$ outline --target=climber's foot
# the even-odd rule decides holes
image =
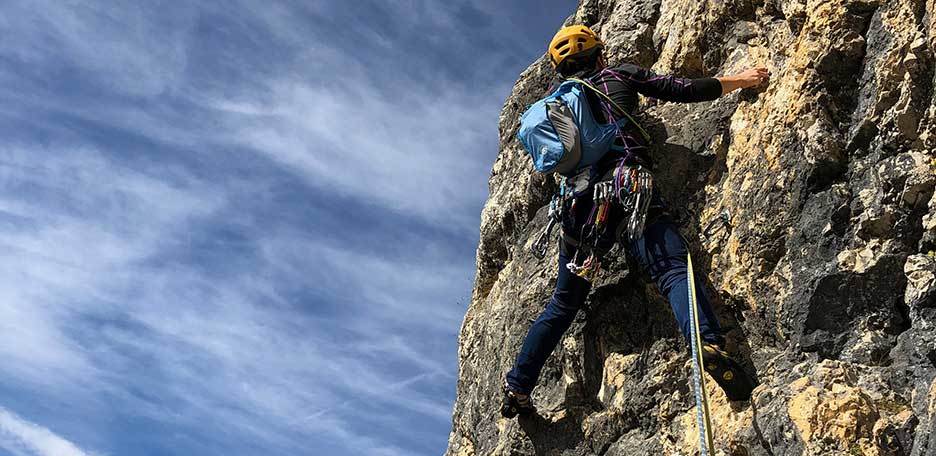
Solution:
[[[756,385],[756,381],[743,370],[741,366],[716,345],[704,343],[702,352],[705,369],[708,373],[723,390],[730,401],[750,401],[752,391]]]
[[[512,391],[505,385],[503,389],[503,399],[501,407],[501,415],[506,418],[513,418],[519,414],[522,415],[528,414],[536,412],[529,395],[523,395]]]

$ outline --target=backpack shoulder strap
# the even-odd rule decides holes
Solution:
[[[630,114],[614,101],[611,97],[588,82],[582,79],[576,78],[570,78],[567,80],[579,83],[593,91],[600,97],[608,102],[618,111],[628,118],[639,130],[647,142],[651,142],[651,137],[644,129]]]

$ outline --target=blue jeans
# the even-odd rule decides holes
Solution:
[[[570,272],[565,266],[575,254],[575,247],[565,243],[559,254],[559,270],[555,290],[545,309],[530,328],[513,368],[507,375],[507,383],[512,390],[522,394],[530,394],[536,383],[544,364],[574,319],[576,314],[585,301],[591,286],[588,281]],[[674,223],[667,217],[663,217],[646,227],[643,237],[627,245],[629,252],[638,262],[642,270],[646,271],[670,304],[683,335],[689,341],[692,322],[689,317],[688,283],[687,276],[687,246]],[[721,329],[704,290],[703,283],[696,278],[697,302],[701,310],[699,314],[701,332],[704,340],[715,343],[722,342]]]

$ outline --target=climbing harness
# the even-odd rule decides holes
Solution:
[[[601,259],[606,249],[598,245],[607,231],[612,229],[616,240],[620,242],[628,242],[638,239],[642,236],[653,191],[653,178],[648,169],[639,165],[625,165],[622,161],[609,177],[592,185],[592,210],[582,227],[578,244],[581,248],[576,253],[572,260],[565,265],[569,271],[591,282],[601,270]],[[621,215],[617,227],[609,226],[610,210],[618,211]],[[580,189],[580,182],[570,178],[566,184]],[[576,200],[573,199],[572,214]]]
[[[599,182],[593,186],[593,207],[590,215],[582,229],[588,229],[587,234],[582,237],[583,245],[590,248],[578,250],[572,261],[565,265],[571,272],[589,281],[593,281],[600,271],[602,252],[598,248],[598,243],[606,227],[613,196],[612,187],[609,182]],[[575,262],[583,251],[587,251],[588,255],[580,265]]]
[[[586,191],[592,180],[592,167],[588,167],[581,170],[576,174],[569,177],[565,177],[562,181],[566,188],[567,197],[578,196]]]
[[[691,339],[693,382],[697,412],[697,420],[699,432],[699,444],[700,456],[714,455],[714,448],[707,393],[703,376],[702,342],[696,297],[696,291],[691,254],[687,251],[687,270],[689,301],[689,311],[692,322]]]
[[[572,260],[565,265],[569,271],[591,282],[601,270],[601,257],[605,252],[598,245],[606,231],[610,228],[618,241],[632,241],[642,236],[653,192],[653,180],[650,171],[641,165],[626,165],[627,160],[623,158],[610,176],[592,186],[593,207],[577,239],[573,244],[579,247]],[[548,225],[530,246],[531,252],[538,259],[544,259],[554,226],[563,221],[568,199],[573,200],[567,209],[574,215],[576,201],[594,182],[597,161],[583,159],[576,159],[579,164],[592,162],[592,166],[580,167],[576,175],[564,177],[560,186],[560,193],[551,200]],[[630,114],[605,93],[586,80],[570,77],[566,82],[574,82],[594,92],[598,95],[608,121],[622,141],[625,153],[629,150],[623,130],[626,121],[634,124],[648,143],[651,137]],[[533,153],[534,163],[540,171],[565,167],[565,158],[542,161],[547,155]],[[623,221],[616,227],[608,227],[610,210],[622,211]],[[530,150],[537,137],[533,132],[521,136],[521,141],[526,140],[525,147]],[[615,110],[622,115],[621,122],[614,115]],[[623,81],[616,73],[610,71],[611,76]],[[570,233],[563,233],[563,239],[571,238]],[[573,151],[579,147],[564,147]],[[530,132],[539,131],[529,127]],[[573,141],[563,139],[564,143]]]

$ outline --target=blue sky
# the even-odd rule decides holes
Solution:
[[[0,455],[212,455],[219,454],[428,455],[444,452],[455,390],[457,332],[470,295],[479,222],[489,169],[497,153],[497,117],[517,75],[542,52],[549,37],[575,7],[574,1],[327,1],[121,2],[6,0],[0,11],[0,332]]]

